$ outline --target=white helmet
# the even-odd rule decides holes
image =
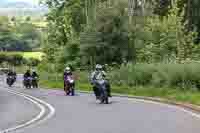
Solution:
[[[71,71],[70,67],[66,67],[65,70],[66,71]]]
[[[95,68],[98,69],[102,69],[103,68],[102,65],[98,64],[97,64]]]

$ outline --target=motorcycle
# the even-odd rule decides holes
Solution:
[[[15,81],[15,77],[13,76],[8,76],[7,79],[7,83],[10,88],[14,83]]]
[[[38,77],[33,77],[32,80],[32,87],[34,88],[38,88]]]
[[[98,80],[97,83],[97,87],[99,91],[100,95],[99,99],[101,102],[102,103],[108,104],[109,103],[109,99],[108,96],[109,98],[108,93],[106,82],[106,80],[102,79],[103,80]]]
[[[31,87],[32,82],[32,78],[30,77],[24,78],[24,81],[23,81],[25,88],[30,89]]]
[[[64,90],[66,94],[66,95],[70,95],[71,93],[71,96],[74,96],[74,92],[75,82],[72,76],[67,76],[64,82],[65,82],[65,85]]]

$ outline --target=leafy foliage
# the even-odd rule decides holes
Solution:
[[[44,3],[48,6],[50,11],[47,16],[48,24],[48,33],[44,47],[44,51],[47,55],[47,61],[57,64],[58,62],[59,69],[62,70],[66,64],[72,64],[77,67],[86,66],[93,66],[97,63],[106,64],[110,65],[114,63],[119,65],[125,62],[132,62],[136,63],[143,62],[153,63],[157,62],[174,63],[182,63],[190,60],[194,60],[198,59],[199,55],[198,51],[199,45],[193,44],[197,38],[197,33],[193,30],[188,30],[188,25],[190,25],[190,19],[186,17],[188,12],[189,5],[184,6],[185,1],[181,0],[177,0],[172,5],[170,1],[157,1],[156,5],[152,5],[154,8],[159,7],[155,14],[148,14],[151,16],[145,16],[144,12],[152,12],[147,7],[147,5],[140,5],[137,16],[128,16],[128,12],[127,7],[128,1],[111,1],[105,0],[101,1],[89,0],[84,1],[78,0],[70,0],[66,1],[58,0],[44,0]],[[147,1],[151,4],[155,1]]]
[[[186,24],[188,23],[183,23],[184,21],[184,13],[183,11],[180,15],[179,10],[177,3],[175,3],[172,9],[169,10],[169,14],[161,19],[157,16],[152,17],[148,19],[147,23],[144,30],[150,37],[145,40],[146,43],[143,49],[139,50],[141,51],[140,57],[146,61],[151,62],[164,62],[162,61],[169,63],[176,62],[176,61],[180,63],[186,60],[187,59],[191,59],[191,52],[193,49],[194,45],[194,41],[197,37],[197,33],[196,32],[188,31],[186,29]]]
[[[127,18],[125,17],[125,13],[120,10],[119,8],[115,7],[111,8],[106,8],[97,14],[96,19],[96,27],[95,29],[91,29],[90,27],[83,32],[81,38],[81,52],[86,56],[91,56],[94,61],[93,62],[101,63],[105,64],[109,64],[113,62],[122,63],[123,59],[127,59],[128,43],[128,32],[126,22]]]
[[[0,17],[0,50],[7,51],[31,51],[31,50],[39,47],[41,42],[40,41],[40,34],[36,27],[33,24],[20,21],[15,18],[11,18],[11,20],[10,21],[8,17],[1,16],[3,17]]]

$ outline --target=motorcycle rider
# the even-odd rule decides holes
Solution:
[[[73,76],[73,74],[71,68],[72,67],[67,66],[64,71],[63,77],[64,83],[64,91],[66,86],[66,81],[68,77],[69,76]],[[72,85],[75,86],[75,84]],[[73,93],[72,95],[74,95]]]
[[[39,77],[39,76],[36,71],[37,70],[33,70],[32,73],[31,77],[33,77],[31,78],[36,80],[36,86],[34,87],[38,88],[38,85],[37,80]]]
[[[32,72],[32,76],[31,74],[32,78],[37,77],[38,79],[39,76],[36,71],[37,70],[33,70]]]
[[[65,84],[65,80],[67,77],[68,76],[72,76],[72,73],[70,67],[66,67],[64,71],[63,77],[64,83],[64,89],[66,85]]]
[[[24,86],[28,78],[31,78],[31,74],[29,68],[24,75],[24,77],[23,75],[24,80],[23,84],[24,82]]]
[[[24,79],[31,77],[31,73],[29,69],[28,69],[24,75]]]
[[[13,79],[13,82],[17,81],[16,80],[16,72],[15,72],[10,69],[8,73],[7,72],[7,77],[10,77],[10,75]],[[8,78],[7,79],[8,82]]]
[[[100,97],[100,92],[97,85],[97,81],[103,79],[107,78],[106,77],[106,73],[107,72],[103,71],[103,69],[102,65],[98,64],[97,64],[95,68],[95,69],[94,73],[93,71],[90,78],[91,84],[92,84],[94,93],[96,97],[96,99],[99,99]],[[108,81],[109,80],[106,80],[106,84],[108,93],[108,96],[111,97],[111,90],[110,85]]]

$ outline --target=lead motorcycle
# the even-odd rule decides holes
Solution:
[[[8,76],[7,79],[7,83],[10,88],[14,83],[16,78],[14,77],[16,76]]]
[[[73,77],[71,76],[66,76],[65,80],[64,78],[65,85],[64,90],[67,96],[68,95],[74,96],[75,94],[74,95],[75,91],[74,93],[75,89],[75,81]]]
[[[100,96],[100,98],[99,99],[101,103],[109,104],[107,103],[109,103],[109,99],[108,96],[109,98],[108,93],[107,83],[105,79],[103,79],[96,81],[98,90],[99,90]]]

